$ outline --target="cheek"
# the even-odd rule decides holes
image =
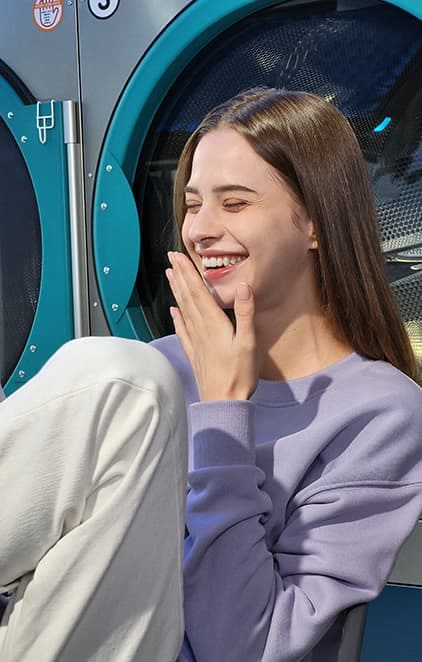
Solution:
[[[189,238],[189,232],[191,223],[187,220],[185,219],[182,226],[181,230],[181,234],[182,242],[184,246],[189,253],[193,250],[193,244],[191,240]]]
[[[183,245],[188,255],[192,261],[195,266],[199,269],[198,264],[198,259],[200,263],[200,260],[195,251],[195,246],[192,240],[189,235],[191,226],[193,221],[185,220],[182,227],[181,232],[181,236]]]

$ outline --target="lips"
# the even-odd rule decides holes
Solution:
[[[229,254],[225,255],[202,256],[202,266],[204,279],[208,282],[214,282],[219,280],[234,272],[247,260],[248,256],[246,255],[236,255]]]

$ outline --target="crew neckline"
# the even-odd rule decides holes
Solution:
[[[316,395],[326,390],[336,381],[350,375],[356,368],[360,367],[362,363],[371,360],[353,352],[343,358],[317,372],[301,377],[284,381],[276,381],[260,379],[256,389],[252,395],[250,400],[256,404],[274,404],[279,405],[284,403],[301,402],[311,399]]]

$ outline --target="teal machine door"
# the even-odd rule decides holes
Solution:
[[[0,157],[1,161],[0,196],[1,219],[0,230],[0,334],[1,382],[5,387],[5,392],[10,393],[32,376],[58,346],[70,338],[73,332],[70,282],[66,158],[63,132],[62,105],[52,100],[45,103],[37,102],[29,91],[5,63],[0,62]]]
[[[422,360],[422,89],[422,5],[419,0],[342,0],[323,2],[316,0],[227,0],[223,2],[198,1],[175,3],[136,58],[131,50],[131,69],[118,81],[113,109],[96,144],[86,152],[87,176],[92,182],[87,194],[92,245],[91,306],[95,329],[144,340],[173,332],[168,310],[171,298],[163,272],[167,266],[166,251],[177,245],[171,209],[172,183],[177,161],[187,137],[208,110],[244,88],[262,84],[310,91],[325,97],[340,108],[352,123],[365,155],[379,213],[381,240],[389,278],[420,364]],[[418,528],[404,551],[382,596],[369,607],[361,660],[365,662],[420,662],[422,654],[419,632],[422,607],[422,538]],[[87,71],[87,82],[95,78],[88,55],[89,34],[94,35],[96,48],[102,60],[106,59],[110,33],[120,31],[128,42],[135,39],[135,27],[146,20],[139,13],[148,3],[128,2],[115,7],[115,13],[91,29],[92,18],[80,14],[82,67]]]
[[[57,0],[54,5],[34,0],[30,2],[3,3],[0,27],[0,207],[0,380],[8,395],[35,374],[51,354],[68,339],[88,332],[87,316],[82,320],[81,294],[83,290],[84,237],[81,198],[82,181],[78,174],[81,148],[76,110],[78,103],[78,80],[75,3]]]

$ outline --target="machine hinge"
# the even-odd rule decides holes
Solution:
[[[65,144],[74,144],[79,143],[78,111],[78,105],[75,101],[69,100],[65,100],[62,102],[63,108],[63,117],[64,139]]]

